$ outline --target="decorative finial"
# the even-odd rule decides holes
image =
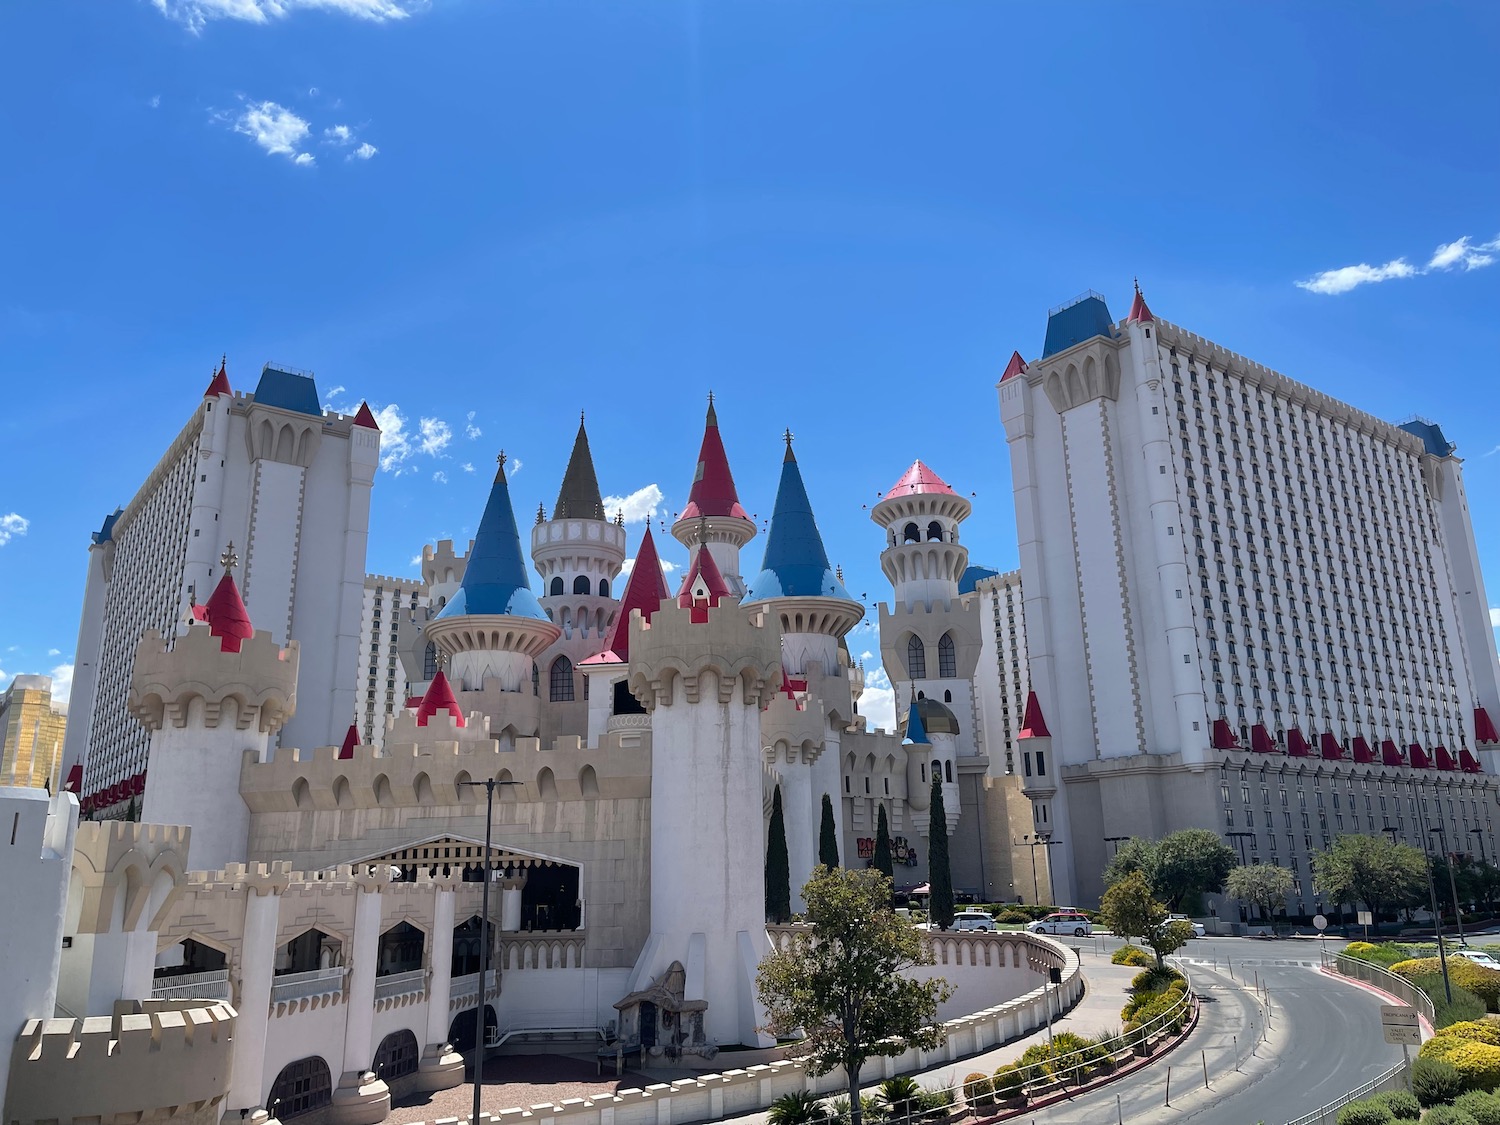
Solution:
[[[545,513],[543,504],[539,503],[536,520],[537,525],[545,522]]]
[[[784,432],[782,436],[788,447],[790,449],[794,436],[788,427]]]
[[[617,526],[623,527],[625,522],[622,508],[617,511],[617,513],[615,521]]]
[[[1138,278],[1134,278],[1133,281],[1135,294],[1139,296],[1141,292],[1139,284]]]
[[[233,569],[238,566],[239,558],[235,552],[233,544],[231,540],[227,545],[226,550],[221,554],[220,559],[221,566],[225,568],[226,572]]]
[[[844,582],[844,576],[841,564],[838,564],[835,572],[837,581],[841,584]]]
[[[502,472],[507,459],[507,457],[503,449],[498,452],[496,460],[499,467]]]
[[[583,426],[585,419],[585,411],[580,410],[580,425]]]
[[[714,404],[714,394],[711,389],[708,393],[708,403],[711,408]]]

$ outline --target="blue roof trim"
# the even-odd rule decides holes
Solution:
[[[748,584],[746,603],[781,597],[827,597],[856,601],[834,576],[810,505],[798,464],[789,452],[783,466],[761,570]]]
[[[1091,293],[1071,303],[1054,310],[1049,315],[1043,352],[1043,359],[1089,339],[1112,334],[1113,321],[1102,296]]]
[[[91,537],[93,544],[100,545],[112,541],[113,531],[116,522],[123,512],[122,508],[117,507],[114,511],[106,516],[98,532],[92,533]]]
[[[497,474],[469,555],[460,588],[437,616],[438,620],[470,615],[501,615],[550,620],[530,588],[507,481],[502,471]]]
[[[930,743],[921,717],[915,698],[910,705],[903,744],[925,745]]]
[[[323,414],[315,382],[312,377],[289,372],[267,365],[263,370],[253,396],[257,403],[321,418]]]
[[[960,595],[972,592],[976,589],[978,581],[997,576],[1000,572],[990,568],[978,565],[971,565],[965,569],[958,583],[958,591]]]
[[[1419,419],[1414,419],[1398,425],[1398,428],[1415,436],[1423,441],[1426,453],[1441,458],[1450,456],[1457,447],[1447,440],[1438,424]]]

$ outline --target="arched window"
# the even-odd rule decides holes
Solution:
[[[921,534],[919,526],[915,522],[906,524],[903,530],[903,541],[908,543],[913,542],[919,542],[921,539]]]
[[[953,783],[953,771],[952,760],[944,761],[944,767],[945,779],[947,783]]]
[[[939,678],[956,678],[956,661],[954,641],[950,633],[945,633],[940,639],[938,644],[939,666]]]
[[[539,695],[539,668],[534,661],[531,673],[531,680],[534,696]]]
[[[552,578],[549,587],[549,595],[554,596],[565,594],[565,585],[563,580],[560,576]]]
[[[929,523],[927,530],[927,539],[930,541],[937,541],[941,542],[943,539],[943,530],[941,524],[937,521],[933,521]]]
[[[437,669],[437,655],[435,645],[430,642],[425,646],[423,665],[423,679],[429,681],[435,677]]]
[[[587,576],[580,575],[575,577],[573,584],[573,593],[576,595],[588,595],[590,592],[590,581]]]
[[[599,581],[598,592],[599,596],[607,598],[611,596],[610,589],[610,585],[608,579],[602,579]]]
[[[909,676],[914,680],[926,678],[926,666],[925,647],[921,639],[915,635],[908,640],[907,663]]]
[[[574,700],[574,675],[572,662],[565,656],[559,656],[552,664],[549,675],[549,699],[553,702]]]
[[[951,690],[945,690],[944,695],[944,702],[951,705],[952,699],[952,695]]]
[[[325,1060],[318,1056],[311,1056],[290,1063],[281,1070],[271,1088],[267,1104],[276,1107],[277,1119],[286,1120],[314,1111],[330,1104],[332,1087],[330,1071]]]

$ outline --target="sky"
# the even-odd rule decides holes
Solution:
[[[385,424],[385,458],[373,492],[369,572],[414,575],[423,543],[472,535],[502,447],[520,520],[555,499],[580,411],[585,411],[603,491],[627,501],[632,550],[649,515],[669,523],[685,502],[711,389],[744,507],[768,518],[789,427],[830,556],[872,610],[850,644],[870,672],[865,712],[890,722],[873,606],[889,596],[867,507],[919,457],[974,503],[962,536],[975,564],[1016,566],[1011,480],[994,386],[1013,350],[1039,355],[1049,308],[1094,288],[1122,318],[1137,277],[1155,314],[1385,419],[1435,418],[1459,448],[1492,604],[1500,605],[1500,184],[1499,7],[1491,3],[1076,3],[904,0],[13,0],[0,6],[0,213],[8,219],[0,253],[0,687],[23,671],[71,677],[90,531],[131,496],[191,414],[222,354],[235,387],[250,390],[267,360],[314,372],[326,403],[349,411],[367,399]],[[759,569],[761,537],[742,556],[747,575]]]

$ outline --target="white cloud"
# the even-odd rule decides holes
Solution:
[[[461,466],[462,471],[466,473],[475,473],[475,468],[473,464],[469,462],[465,462]]]
[[[14,538],[26,535],[29,527],[29,520],[17,513],[13,512],[5,515],[0,515],[0,546],[4,546]]]
[[[1489,611],[1489,615],[1492,627],[1500,628],[1500,608],[1494,607],[1490,607]]]
[[[421,440],[421,452],[430,456],[440,456],[452,440],[452,431],[448,423],[436,418],[423,417],[418,420]]]
[[[506,465],[506,469],[507,479],[512,479],[522,471],[523,463],[519,457],[512,456],[507,458]]]
[[[367,142],[363,142],[345,159],[348,160],[356,159],[363,160],[368,160],[378,153],[378,148]]]
[[[234,20],[264,25],[274,20],[285,18],[298,11],[321,10],[376,22],[383,22],[403,19],[427,7],[431,0],[152,0],[153,6],[166,17],[182,24],[195,33],[201,32],[207,23],[214,20]]]
[[[154,95],[147,101],[150,108],[155,109],[159,108],[161,101],[160,94]]]
[[[896,730],[895,703],[895,692],[883,668],[867,669],[865,675],[865,689],[859,701],[859,712],[867,717],[869,729]]]
[[[354,142],[354,134],[349,126],[341,124],[324,129],[323,134],[326,143],[342,146],[346,146]]]
[[[1306,280],[1295,282],[1297,286],[1316,293],[1334,295],[1345,293],[1361,285],[1411,277],[1458,268],[1468,271],[1492,265],[1500,248],[1500,238],[1476,244],[1469,235],[1465,235],[1454,241],[1439,245],[1423,267],[1412,266],[1403,256],[1376,267],[1365,263],[1321,272]]]
[[[621,577],[627,579],[632,573],[636,560],[633,556],[624,560],[621,571]],[[659,558],[659,565],[664,575],[669,575],[679,569],[676,564]]]
[[[412,453],[410,438],[406,428],[406,420],[396,404],[392,403],[373,412],[381,434],[381,451],[380,468],[385,471],[391,471],[399,476],[404,463]]]
[[[346,387],[342,385],[335,385],[325,392],[323,406],[324,410],[333,410],[337,408],[333,405],[336,398],[346,390]],[[343,414],[346,411],[338,411]]]
[[[293,163],[298,166],[307,166],[315,164],[315,157],[309,153],[303,152],[298,154],[293,158]]]
[[[268,154],[289,156],[299,165],[312,163],[311,154],[296,151],[310,131],[310,123],[291,110],[272,101],[248,102],[243,113],[234,120],[232,127],[236,132],[249,137]]]
[[[73,681],[74,663],[63,663],[52,668],[49,674],[52,681],[51,695],[52,701],[65,711],[69,703]]]
[[[409,566],[418,567],[423,563],[423,556],[419,554],[413,556],[409,562]]]
[[[603,498],[603,506],[607,516],[612,518],[618,513],[623,512],[626,524],[635,523],[656,517],[664,499],[662,491],[657,484],[653,483],[624,496],[612,495]]]
[[[432,478],[434,482],[446,485],[448,482],[448,478],[445,472],[439,470],[434,472]]]
[[[56,648],[50,648],[47,653],[48,656],[56,656],[61,655],[61,650]]]

